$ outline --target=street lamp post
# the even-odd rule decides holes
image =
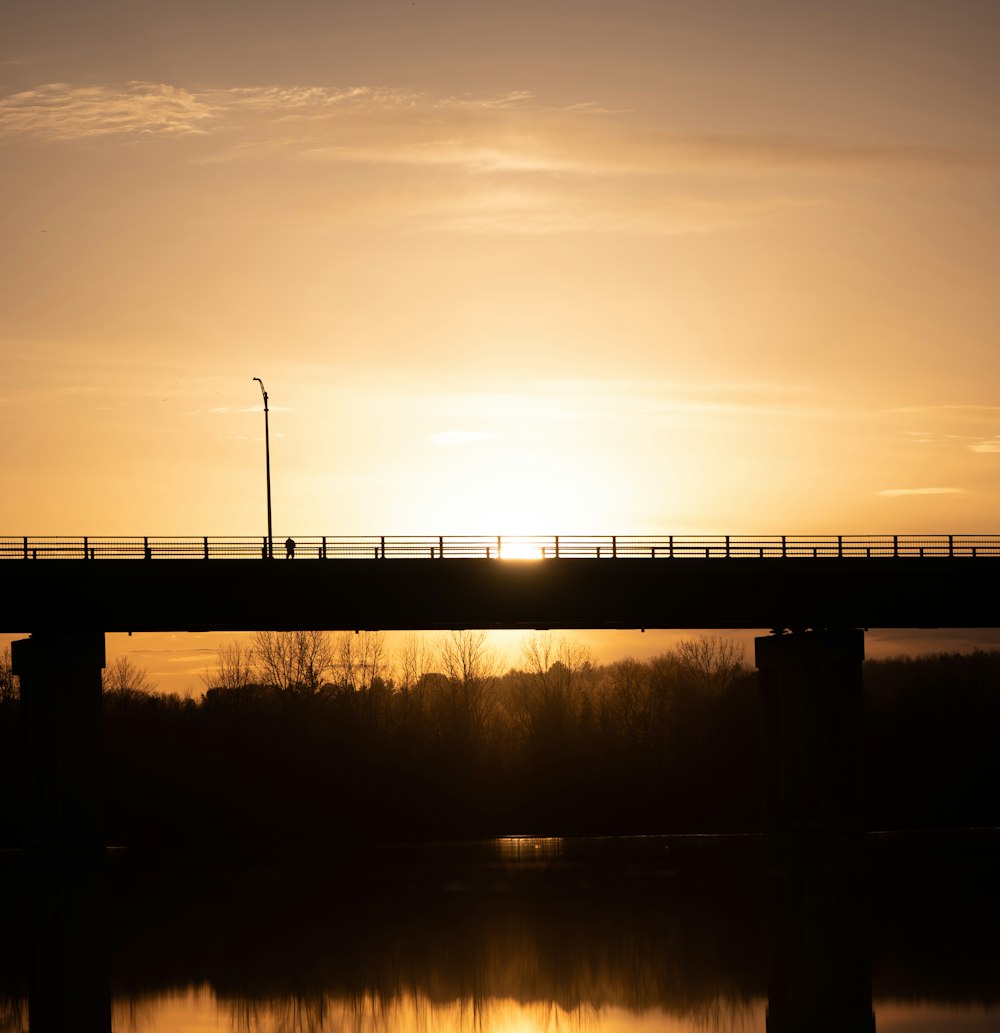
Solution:
[[[273,559],[273,543],[271,497],[269,440],[268,411],[268,395],[262,381],[258,376],[252,379],[260,384],[264,403],[265,425],[266,486],[267,508],[267,537],[266,558]]]

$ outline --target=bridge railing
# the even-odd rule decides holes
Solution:
[[[675,559],[885,558],[889,557],[952,558],[1000,557],[1000,535],[726,536],[614,536],[311,536],[297,538],[289,551],[284,540],[273,540],[271,550],[274,558],[285,558],[290,551],[294,559],[438,559],[467,558],[535,560],[583,558],[616,559],[640,558]],[[266,537],[146,537],[0,537],[0,559],[42,560],[163,559],[260,559],[269,556]]]

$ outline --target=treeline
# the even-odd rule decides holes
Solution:
[[[739,647],[718,637],[687,641],[651,660],[595,664],[587,651],[569,639],[539,634],[525,640],[520,664],[505,671],[483,632],[450,633],[436,652],[415,636],[392,658],[380,634],[268,633],[224,648],[199,700],[152,692],[142,671],[120,658],[104,676],[108,829],[113,842],[283,837],[291,841],[356,837],[415,838],[532,833],[544,835],[757,830],[761,812],[759,717],[756,678]],[[866,662],[865,679],[870,821],[878,829],[1000,824],[1000,759],[994,738],[1000,725],[1000,652]],[[17,824],[16,689],[4,690],[0,668],[0,728],[5,828]]]
[[[198,702],[146,695],[120,683],[106,693],[111,836],[255,835],[257,831],[294,838],[439,837],[509,833],[635,832],[671,827],[729,828],[756,814],[755,788],[747,785],[746,768],[757,769],[756,737],[741,734],[755,718],[755,685],[740,650],[722,639],[689,642],[647,664],[631,660],[598,667],[585,649],[569,640],[536,634],[525,641],[521,665],[505,671],[483,632],[449,633],[435,652],[413,636],[392,663],[382,635],[258,634],[249,650],[235,644],[221,651],[211,684]]]

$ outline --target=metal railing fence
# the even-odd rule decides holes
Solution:
[[[296,538],[289,558],[284,540],[273,542],[273,559],[441,559],[464,558],[526,560],[595,558],[602,559],[651,558],[655,559],[906,558],[959,558],[1000,557],[1000,535],[878,535],[838,536],[745,535],[591,536],[531,535],[476,536],[311,536]],[[222,559],[267,559],[267,537],[23,537],[0,537],[0,559],[32,560],[65,559],[95,560]]]

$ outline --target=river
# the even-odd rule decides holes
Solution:
[[[47,868],[14,851],[1,857],[5,921],[0,939],[0,1032],[27,1031],[42,1033],[73,1017],[72,1029],[134,1033],[535,1033],[578,1030],[590,1033],[779,1033],[829,1029],[909,1033],[982,1033],[1000,1031],[1000,832],[979,831],[947,834],[874,835],[855,842],[847,852],[809,847],[777,855],[757,837],[513,838],[473,843],[343,848],[317,855],[273,847],[153,856],[130,850],[110,852],[107,864]]]

